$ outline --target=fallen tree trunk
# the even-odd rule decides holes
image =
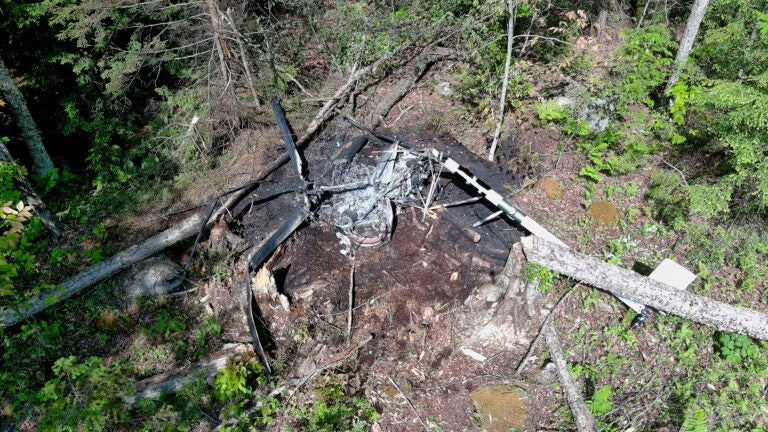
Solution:
[[[17,310],[5,310],[0,313],[0,327],[8,327],[20,322],[39,312],[63,300],[71,297],[86,288],[104,280],[128,268],[137,262],[153,255],[197,233],[203,227],[203,220],[200,215],[195,214],[176,226],[157,234],[138,244],[130,247],[68,279],[61,283],[60,287],[46,292],[34,298]]]
[[[128,405],[132,405],[141,398],[150,398],[157,397],[166,393],[175,393],[179,391],[186,385],[192,383],[199,378],[204,377],[211,385],[217,372],[225,367],[229,358],[239,353],[244,353],[248,351],[248,345],[244,344],[237,344],[217,353],[208,361],[197,363],[184,368],[175,369],[140,381],[135,385],[136,393],[130,396],[124,396],[123,399]]]
[[[568,368],[566,359],[553,324],[549,323],[543,327],[542,331],[546,341],[550,356],[555,366],[562,386],[575,420],[578,432],[592,432],[598,430],[595,419],[583,399],[573,376]]]
[[[539,264],[552,270],[598,288],[606,290],[617,296],[624,297],[665,312],[671,313],[696,322],[714,327],[721,331],[742,334],[763,340],[768,340],[768,315],[747,308],[731,305],[675,288],[625,269],[601,261],[597,259],[533,236],[521,238],[526,257],[531,262]]]

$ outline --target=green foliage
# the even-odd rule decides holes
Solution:
[[[690,205],[690,209],[692,213],[700,214],[708,218],[713,218],[720,215],[726,215],[729,211],[729,204],[733,192],[734,184],[726,181],[720,181],[713,184],[701,184],[691,185],[687,188]]]
[[[44,409],[39,424],[40,430],[98,431],[110,429],[114,430],[117,425],[128,420],[128,415],[120,396],[131,392],[134,386],[125,384],[125,371],[119,366],[106,367],[102,359],[98,357],[91,357],[80,363],[75,356],[70,356],[56,361],[52,368],[56,377],[48,381],[40,391],[40,398],[43,402]]]
[[[605,385],[596,390],[592,398],[585,402],[594,416],[598,417],[604,415],[613,409],[613,403],[611,402],[612,392],[612,387],[609,385]]]
[[[610,127],[603,132],[591,134],[577,144],[578,148],[586,153],[589,164],[580,169],[579,175],[589,180],[600,182],[602,178],[601,174],[617,175],[629,172],[635,169],[644,158],[657,152],[659,146],[652,142],[647,144],[642,138],[628,137],[624,130]]]
[[[536,110],[538,114],[539,120],[542,124],[554,123],[568,118],[570,115],[567,110],[567,108],[557,103],[556,101],[550,100],[536,105]]]
[[[637,246],[636,242],[629,237],[621,237],[621,238],[608,241],[607,246],[608,250],[604,252],[604,259],[611,264],[618,265],[621,261],[622,256],[628,252],[631,249]]]
[[[768,209],[768,166],[765,162],[768,152],[764,144],[768,139],[768,62],[768,38],[761,30],[765,19],[762,11],[763,3],[749,0],[714,0],[710,6],[701,30],[701,41],[693,53],[697,65],[707,76],[700,88],[692,92],[685,103],[690,105],[688,116],[689,133],[699,135],[703,151],[725,156],[725,161],[719,163],[721,170],[710,177],[703,177],[691,190],[692,210],[707,217],[727,217],[734,211],[744,214],[765,214]]]
[[[717,337],[716,344],[717,352],[727,361],[733,364],[737,364],[743,361],[753,361],[759,359],[761,353],[757,345],[756,346],[748,336],[723,333]]]
[[[636,29],[625,29],[621,31],[622,42],[618,52],[618,56],[614,72],[620,81],[620,89],[619,96],[630,102],[641,103],[650,106],[654,106],[654,95],[660,91],[662,84],[666,83],[670,73],[670,67],[674,58],[676,47],[670,32],[665,26],[653,25]]]
[[[551,123],[559,125],[565,134],[571,136],[585,137],[590,134],[591,127],[588,122],[580,120],[574,118],[569,107],[563,106],[553,100],[535,105],[541,125]]]
[[[706,432],[708,429],[708,417],[705,411],[701,407],[695,406],[693,409],[688,411],[680,428],[680,432]]]
[[[0,297],[18,294],[14,289],[14,282],[20,273],[31,271],[35,264],[29,240],[24,234],[27,224],[32,216],[30,206],[25,206],[22,200],[15,204],[11,201],[0,203],[0,229],[2,233],[0,237]]]
[[[682,183],[679,174],[671,171],[657,171],[651,174],[649,187],[646,194],[646,198],[653,208],[653,215],[671,227],[677,229],[681,228],[685,222],[687,213],[688,203],[688,190]]]
[[[6,202],[8,201],[17,202],[23,198],[19,190],[15,187],[14,180],[17,178],[22,177],[27,175],[27,169],[13,162],[8,162],[0,161],[0,202]]]
[[[245,365],[228,365],[217,374],[214,381],[214,394],[218,400],[222,400],[231,399],[237,396],[242,396],[248,394],[249,390],[246,384],[249,372]]]
[[[345,395],[339,382],[333,381],[319,390],[318,399],[312,407],[307,419],[308,423],[306,430],[311,430],[317,432],[332,432],[342,430],[360,432],[369,430],[371,424],[377,420],[378,414],[373,406],[362,398]]]
[[[219,372],[215,379],[214,388],[214,395],[216,399],[225,403],[222,415],[226,425],[222,430],[231,431],[247,431],[254,430],[254,426],[259,427],[266,426],[273,422],[277,414],[284,410],[273,396],[267,395],[269,382],[261,373],[263,369],[255,356],[238,355],[229,359],[226,367]],[[257,393],[263,394],[258,399],[255,407],[250,404]]]
[[[765,21],[765,16],[762,12],[764,5],[760,1],[746,0],[713,0],[708,8],[706,18],[703,22],[700,31],[700,41],[695,47],[693,54],[696,58],[698,63],[706,70],[709,76],[719,79],[737,80],[741,77],[758,75],[764,68],[764,62],[768,40],[762,31]]]
[[[685,116],[689,108],[693,103],[701,89],[699,86],[692,86],[688,84],[686,75],[682,74],[675,85],[671,87],[668,93],[670,100],[669,110],[674,122],[678,125],[683,125],[685,121]],[[675,144],[680,144],[680,142],[675,142]]]
[[[179,315],[172,315],[168,310],[161,310],[157,312],[156,321],[153,325],[146,330],[149,336],[155,338],[161,338],[168,339],[186,329],[187,325],[186,318]]]
[[[765,161],[768,157],[768,149],[763,145],[768,139],[768,88],[762,89],[735,82],[715,81],[712,86],[705,88],[695,102],[697,108],[702,115],[713,118],[707,125],[707,130],[714,140],[715,147],[719,143],[727,148],[728,163],[721,166],[726,172],[712,183],[698,186],[700,195],[712,195],[699,207],[704,215],[711,216],[721,213],[726,213],[737,197],[741,208],[750,212],[764,212],[768,207],[768,165]]]
[[[549,292],[554,285],[554,282],[558,275],[554,272],[540,265],[533,263],[529,263],[527,268],[526,277],[526,281],[530,283],[538,279],[538,289],[543,292]]]

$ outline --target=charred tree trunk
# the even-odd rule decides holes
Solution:
[[[522,239],[524,252],[528,260],[598,288],[606,290],[617,296],[624,297],[665,312],[671,313],[696,322],[714,327],[721,331],[742,334],[763,340],[768,340],[768,315],[746,308],[727,304],[702,296],[678,289],[638,274],[632,271],[615,266],[536,237],[530,236]]]
[[[43,177],[55,168],[43,144],[41,136],[37,127],[29,111],[25,100],[12,78],[2,58],[0,56],[0,86],[13,112],[26,144],[33,161],[33,171],[36,176]]]

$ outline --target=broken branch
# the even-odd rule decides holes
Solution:
[[[640,275],[632,271],[615,266],[537,237],[529,236],[521,239],[526,257],[530,261],[598,288],[606,290],[619,297],[625,297],[651,307],[703,324],[714,327],[721,331],[742,334],[763,340],[768,340],[768,315],[748,308],[726,304],[709,298],[674,288],[668,285]]]
[[[592,432],[597,430],[596,422],[592,414],[583,399],[573,376],[568,368],[566,360],[554,326],[551,322],[542,329],[550,354],[551,359],[555,365],[559,378],[575,420],[576,425],[579,432]]]
[[[499,115],[488,159],[493,161],[501,130],[503,124],[509,78],[512,53],[514,30],[517,6],[513,0],[507,0],[508,11],[507,42],[507,47],[505,63],[505,71],[501,96],[499,104]]]

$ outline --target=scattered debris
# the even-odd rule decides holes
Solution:
[[[182,281],[178,277],[181,271],[181,266],[171,260],[165,254],[160,254],[139,262],[132,266],[125,276],[117,285],[118,290],[124,292],[126,296],[132,299],[142,296],[156,296],[170,293],[171,291],[181,285]]]
[[[461,350],[461,352],[467,356],[479,362],[483,362],[487,360],[487,357],[469,348],[463,347],[459,349]]]

